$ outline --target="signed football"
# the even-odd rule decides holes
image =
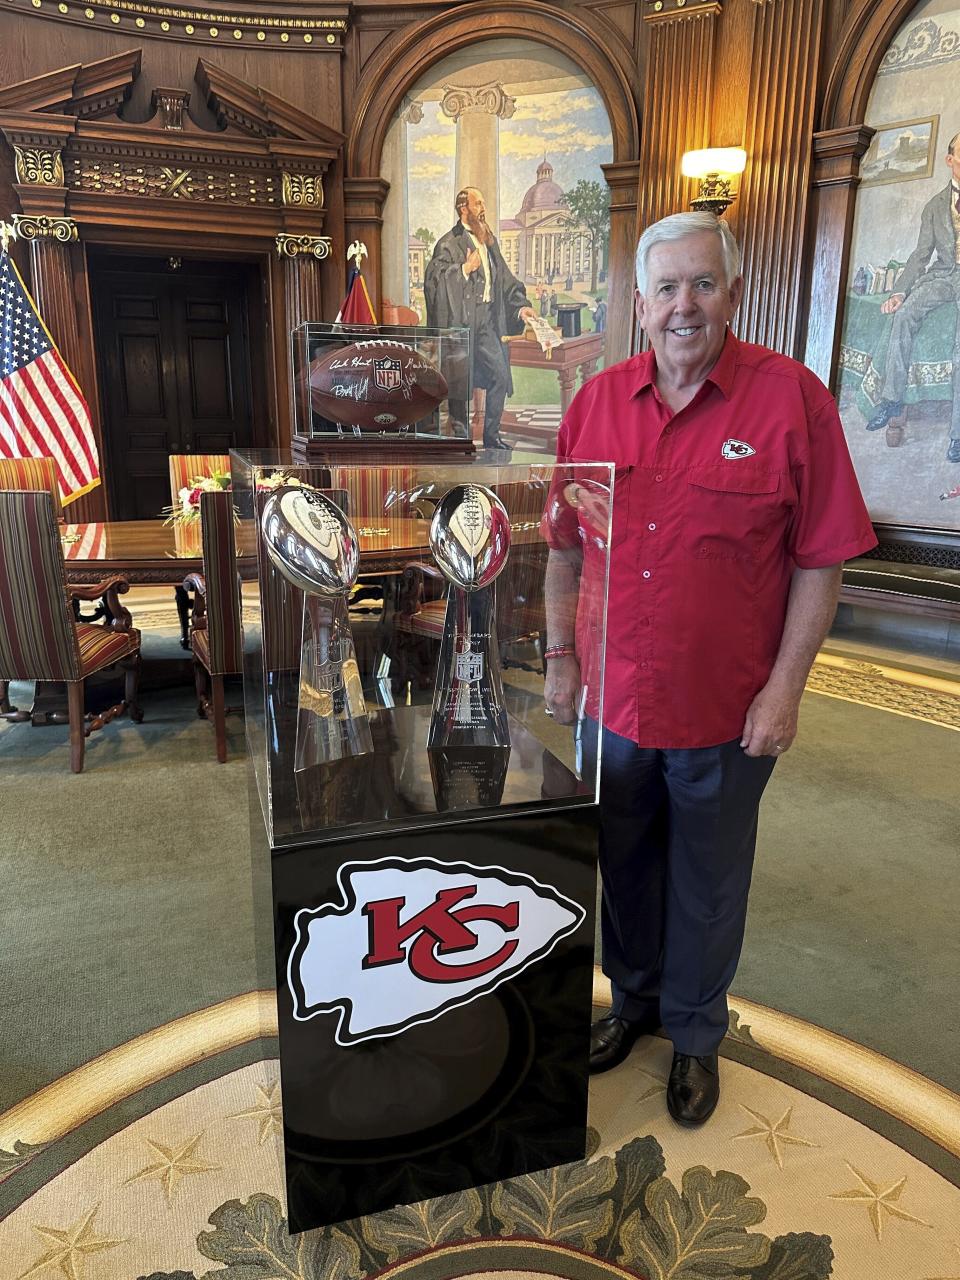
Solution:
[[[356,426],[362,430],[390,432],[409,426],[430,414],[447,397],[447,383],[439,369],[413,347],[403,342],[384,339],[371,339],[328,350],[311,361],[309,376],[311,405],[314,412],[326,419],[349,428]]]

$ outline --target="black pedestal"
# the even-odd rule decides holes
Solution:
[[[338,763],[335,790],[314,779],[313,799],[339,829],[333,837],[275,849],[272,862],[289,1227],[295,1232],[579,1159],[585,1154],[588,1038],[591,1007],[596,866],[595,809],[577,792],[574,776],[515,721],[511,721],[511,752],[482,759],[430,761],[421,744],[429,708],[406,707],[389,712],[389,739],[373,725],[377,754]],[[380,829],[351,826],[350,804]],[[301,814],[311,785],[301,776],[297,801]],[[493,808],[500,797],[514,809]],[[567,790],[566,802],[549,798]]]

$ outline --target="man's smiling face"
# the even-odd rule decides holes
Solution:
[[[741,298],[743,282],[740,276],[727,285],[722,244],[719,236],[710,231],[698,231],[680,239],[656,243],[647,254],[645,293],[636,293],[636,306],[639,323],[647,335],[655,353],[659,372],[678,385],[701,381],[714,365],[724,345],[727,324],[732,319]]]

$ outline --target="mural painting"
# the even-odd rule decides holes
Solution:
[[[581,70],[563,55],[530,41],[505,40],[480,42],[436,65],[408,95],[387,136],[381,174],[392,184],[384,213],[383,319],[404,323],[468,326],[473,337],[473,401],[469,407],[451,400],[451,411],[472,416],[475,436],[495,445],[501,431],[549,446],[576,385],[602,365],[608,288],[609,192],[601,166],[613,160],[611,131],[600,94]]]
[[[839,389],[841,415],[868,506],[874,521],[960,530],[960,113],[955,86],[960,67],[960,11],[955,0],[929,0],[916,8],[894,38],[880,66],[870,97],[866,122],[878,130],[862,163],[844,316]]]

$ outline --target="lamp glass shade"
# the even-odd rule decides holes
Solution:
[[[746,151],[742,148],[709,148],[684,153],[681,162],[681,172],[685,177],[702,179],[709,174],[738,174],[743,172],[746,164]]]

